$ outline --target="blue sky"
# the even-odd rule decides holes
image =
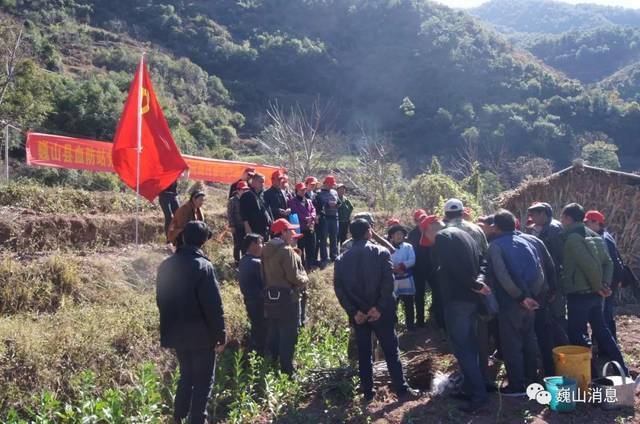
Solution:
[[[640,0],[561,0],[561,1],[572,4],[585,3],[589,3],[613,6],[620,6],[630,8],[640,9]],[[474,7],[486,2],[487,0],[434,0],[440,3],[445,4],[451,7],[461,8]]]

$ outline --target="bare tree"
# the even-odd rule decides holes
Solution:
[[[15,76],[17,66],[22,60],[26,52],[22,45],[22,38],[24,29],[24,25],[13,25],[7,22],[3,22],[0,32],[0,107],[2,106],[5,96],[13,81]]]
[[[361,189],[362,193],[367,196],[369,205],[373,207],[380,207],[391,212],[399,203],[398,194],[398,188],[401,184],[401,168],[398,162],[397,148],[393,146],[388,137],[376,135],[367,135],[362,129],[362,135],[357,147],[358,151],[357,158],[357,169],[352,176],[341,174],[341,178],[345,179]]]
[[[281,162],[288,170],[290,175],[297,181],[304,179],[306,175],[313,175],[332,167],[332,163],[342,151],[344,144],[342,137],[331,129],[331,107],[317,99],[312,104],[309,110],[305,111],[300,105],[293,106],[286,110],[280,107],[277,102],[270,103],[266,112],[268,124],[256,140],[263,149],[274,159]]]

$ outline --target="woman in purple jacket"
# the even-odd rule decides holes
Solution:
[[[298,239],[298,247],[302,252],[302,256],[303,262],[307,271],[312,267],[317,266],[316,259],[316,238],[314,230],[316,211],[312,201],[305,196],[306,188],[305,184],[301,182],[295,185],[295,196],[288,201],[288,206],[291,210],[291,214],[297,214],[301,231],[304,236]]]

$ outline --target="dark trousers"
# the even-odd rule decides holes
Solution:
[[[621,353],[617,344],[609,329],[605,324],[603,310],[603,298],[594,292],[587,294],[571,294],[567,295],[569,338],[571,344],[580,346],[591,347],[591,341],[588,334],[587,323],[591,328],[593,337],[597,341],[599,352],[603,353],[612,360],[619,362],[625,372],[628,372]]]
[[[501,307],[498,317],[499,322],[500,336],[502,343],[502,351],[507,372],[508,381],[510,386],[524,391],[528,384],[535,382],[537,377],[537,343],[535,335],[535,312],[528,310],[515,303],[507,308]]]
[[[465,393],[469,395],[473,404],[483,404],[487,402],[488,398],[486,388],[479,361],[479,355],[477,343],[477,303],[473,302],[465,302],[453,301],[446,304],[444,309],[444,313],[446,325],[451,347],[461,369],[464,379],[463,389]]]
[[[297,246],[303,253],[302,259],[304,264],[307,269],[312,266],[316,264],[317,260],[316,253],[316,233],[308,229],[302,230],[303,237],[298,239]]]
[[[193,424],[201,424],[205,423],[207,414],[206,409],[214,381],[215,355],[213,348],[202,350],[176,350],[180,373],[174,403],[174,419],[178,422],[186,418],[190,414],[190,418],[189,422]]]
[[[545,376],[555,376],[555,367],[553,359],[553,348],[555,347],[553,333],[553,323],[551,315],[547,305],[540,304],[540,308],[535,311],[535,332],[538,346],[542,359]]]
[[[244,228],[239,227],[235,227],[233,234],[233,256],[236,263],[240,261],[241,255],[241,248],[242,244],[245,234]]]
[[[435,321],[437,325],[440,329],[446,329],[446,322],[444,312],[444,308],[441,288],[440,283],[435,277],[428,281],[431,288],[431,294],[432,296],[430,310],[430,315]]]
[[[171,222],[175,213],[179,207],[179,204],[177,198],[177,194],[162,194],[162,192],[159,196],[159,203],[161,208],[164,215],[164,226],[165,236],[167,235],[168,229]]]
[[[405,316],[405,324],[408,329],[412,329],[415,325],[414,318],[414,295],[399,295],[397,301],[402,303]]]
[[[478,359],[481,373],[486,384],[487,385],[495,384],[494,381],[491,377],[489,370],[490,342],[490,323],[496,320],[494,317],[491,321],[486,321],[479,316],[477,319],[476,337],[477,335]]]
[[[264,355],[267,335],[267,327],[264,312],[264,304],[262,299],[251,301],[245,301],[245,305],[249,321],[250,321],[250,330],[249,349],[253,350],[260,355]]]
[[[267,344],[268,354],[271,359],[279,361],[281,371],[289,375],[293,375],[293,361],[298,334],[300,319],[300,306],[299,303],[293,307],[289,307],[287,312],[276,317],[267,317]]]
[[[338,241],[339,245],[341,245],[346,241],[348,237],[350,221],[339,221],[338,237]]]
[[[416,320],[417,325],[423,325],[425,321],[425,307],[426,283],[426,278],[419,275],[414,274],[415,292],[415,304],[416,314],[415,313]]]
[[[617,343],[617,332],[616,328],[614,308],[615,304],[615,297],[616,293],[615,290],[612,294],[604,299],[604,307],[603,311],[605,323],[614,339]]]
[[[567,314],[567,301],[566,297],[558,293],[555,297],[553,301],[549,303],[548,307],[551,315],[554,341],[555,346],[569,345]]]
[[[372,332],[376,336],[384,353],[388,371],[392,381],[394,391],[397,393],[402,393],[406,391],[408,387],[403,374],[402,365],[399,358],[398,340],[395,330],[395,317],[382,315],[379,320],[372,322],[367,322],[360,325],[354,323],[356,341],[358,353],[358,362],[361,391],[366,395],[372,394],[373,390],[373,371],[372,367],[373,361],[372,338]]]
[[[327,262],[329,258],[334,261],[338,254],[338,223],[337,218],[322,217],[319,222],[319,227],[317,233],[320,254],[320,260],[323,262]],[[327,250],[327,239],[329,239],[329,244]]]

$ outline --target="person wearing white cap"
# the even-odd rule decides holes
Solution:
[[[455,198],[451,198],[446,201],[444,206],[445,216],[445,221],[448,226],[459,228],[471,236],[478,244],[482,254],[485,258],[488,251],[488,243],[485,235],[479,226],[473,223],[463,220],[464,205],[461,200]]]

